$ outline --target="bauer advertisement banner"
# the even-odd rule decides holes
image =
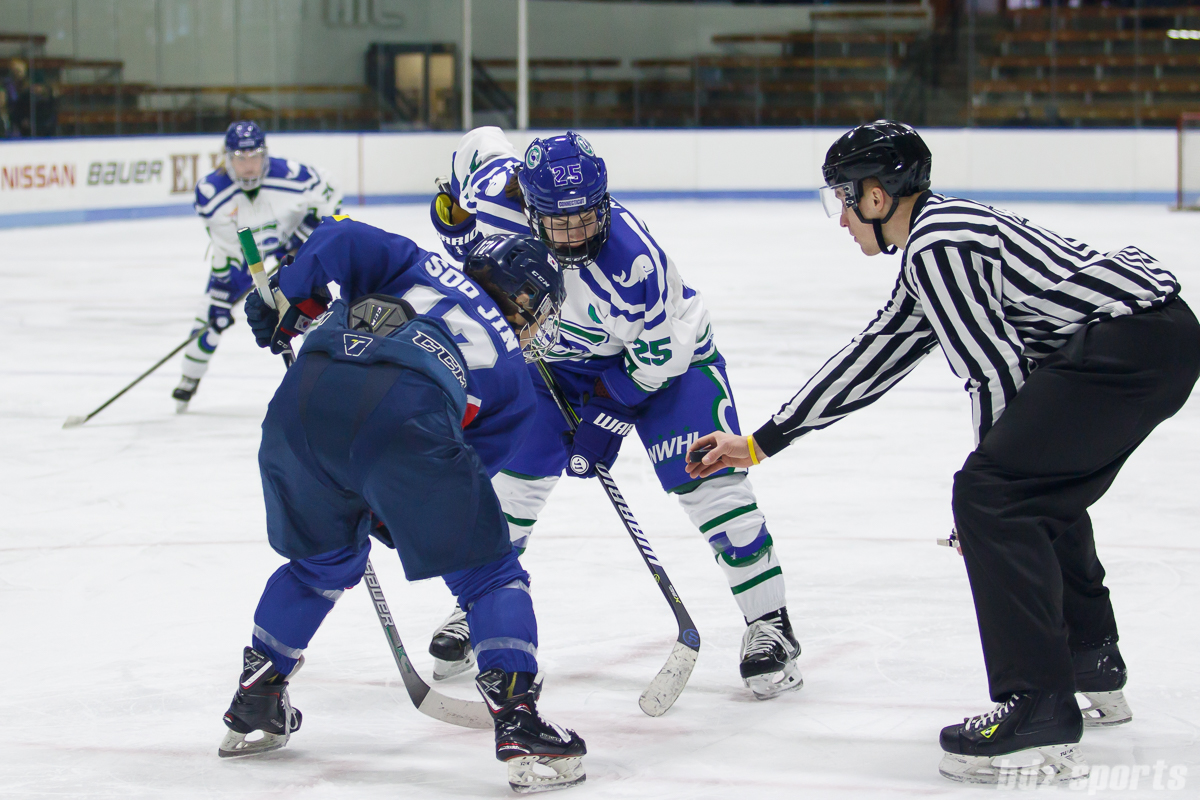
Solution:
[[[1046,130],[932,129],[922,132],[933,153],[933,189],[983,200],[1144,201],[1167,202],[1174,197],[1176,177],[1176,136],[1173,130]],[[219,165],[224,141],[220,133],[198,136],[109,137],[0,142],[0,227],[76,222],[191,213],[195,183]],[[825,151],[843,131],[825,128],[794,129],[584,131],[607,162],[612,190],[626,197],[784,199],[814,199]],[[459,132],[267,134],[269,154],[317,167],[344,192],[345,204],[423,202],[432,196],[435,177],[447,175]],[[508,132],[517,154],[536,136],[553,135],[562,131]]]

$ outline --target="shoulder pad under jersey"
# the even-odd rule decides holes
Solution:
[[[311,168],[297,161],[280,158],[271,157],[268,172],[261,185],[265,188],[296,192],[302,192],[308,189],[319,179]]]
[[[218,169],[210,173],[197,183],[195,190],[195,209],[200,216],[207,218],[212,216],[218,208],[238,193],[240,189],[223,169]]]

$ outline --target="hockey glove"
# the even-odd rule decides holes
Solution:
[[[210,329],[220,334],[234,323],[234,319],[231,314],[232,302],[236,296],[236,288],[232,280],[219,278],[212,276],[209,281],[207,292],[210,302],[208,310],[208,322]]]
[[[609,468],[615,463],[623,438],[634,429],[634,416],[632,410],[606,397],[594,396],[583,408],[580,422],[573,436],[568,433],[568,472],[574,476],[584,478],[596,477],[595,464],[603,464]]]
[[[448,192],[442,191],[434,199],[431,205],[431,221],[447,253],[460,264],[464,261],[468,250],[480,234],[476,227],[476,217],[462,209]]]
[[[290,300],[290,306],[281,318],[277,310],[268,306],[257,291],[250,293],[247,297],[245,308],[247,319],[254,333],[258,346],[270,349],[273,354],[280,354],[290,349],[291,339],[305,332],[314,319],[326,310],[332,298],[323,287],[312,297],[299,300]],[[278,276],[271,276],[269,284],[272,291],[278,290]]]
[[[318,217],[311,210],[303,219],[289,239],[274,250],[270,252],[281,263],[288,255],[295,256],[299,249],[321,223],[322,219]]]

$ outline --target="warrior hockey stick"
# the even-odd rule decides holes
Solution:
[[[192,333],[189,337],[131,382],[86,416],[69,416],[62,426],[64,429],[82,425],[98,414],[156,370],[178,353],[210,329],[211,323],[206,323],[203,327]],[[237,305],[248,293],[248,288],[235,299],[233,305]]]
[[[417,710],[435,719],[463,727],[481,729],[493,729],[494,724],[483,702],[461,700],[445,696],[430,687],[414,669],[407,655],[385,599],[372,564],[368,558],[364,578],[370,591],[374,607],[410,698]]]
[[[639,705],[646,714],[653,717],[661,716],[671,707],[681,694],[695,666],[701,642],[698,632],[686,609],[605,465],[597,463],[595,469],[602,486],[673,612],[678,626],[677,640],[665,664],[639,699]],[[537,367],[547,387],[564,417],[572,434],[581,422],[545,363],[538,360]]]

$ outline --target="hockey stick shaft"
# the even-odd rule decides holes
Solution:
[[[205,333],[211,329],[211,323],[207,323],[194,332],[184,341],[102,404],[90,413],[83,417],[75,416],[69,417],[64,423],[63,428],[75,427],[84,424],[102,411],[185,348]],[[248,289],[240,294],[234,301],[234,306],[248,295]]]
[[[261,255],[250,228],[241,228],[236,232],[255,287],[264,303],[277,311],[281,319],[290,307],[290,303],[281,291],[271,289]],[[290,367],[295,358],[290,346],[281,354],[286,366]]]
[[[678,627],[676,644],[667,662],[638,702],[644,712],[651,716],[659,716],[670,708],[684,688],[694,666],[701,644],[701,640],[695,625],[624,498],[605,464],[596,463],[595,469],[606,494],[636,546],[638,551],[675,616]],[[577,429],[580,419],[570,404],[544,361],[538,361],[537,366],[542,378],[572,433]]]
[[[409,696],[417,710],[435,719],[463,727],[481,729],[492,729],[494,725],[483,702],[468,701],[447,697],[432,689],[414,669],[407,655],[372,564],[368,558],[364,578],[372,597],[372,603]]]

